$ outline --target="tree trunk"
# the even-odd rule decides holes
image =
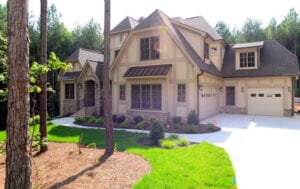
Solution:
[[[7,125],[6,166],[6,172],[5,189],[15,189],[17,188],[28,189],[32,188],[31,175],[31,158],[29,154],[29,116],[30,112],[29,95],[29,46],[28,23],[28,0],[9,0],[7,4],[8,10],[8,82],[8,110]]]
[[[114,141],[113,130],[111,112],[112,101],[111,100],[111,90],[109,74],[110,68],[110,10],[111,4],[110,0],[104,0],[105,4],[105,13],[104,18],[105,16],[104,29],[104,62],[103,83],[104,87],[103,91],[104,95],[104,108],[105,106],[104,114],[105,118],[106,140],[106,145],[105,152],[104,156],[108,157],[112,155],[114,151]]]
[[[41,143],[40,148],[40,152],[44,152],[48,150],[47,142],[46,144],[47,138],[47,75],[46,73],[40,76],[40,86],[42,90],[41,91],[39,95],[39,105],[40,125],[40,137]],[[47,0],[41,0],[41,24],[40,28],[41,32],[41,58],[40,63],[46,65],[47,63]]]

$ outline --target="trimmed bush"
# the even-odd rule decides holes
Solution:
[[[135,123],[136,124],[137,124],[143,121],[144,120],[142,116],[138,115],[133,118],[133,119]]]
[[[129,120],[127,119],[122,122],[120,124],[122,128],[129,128]]]
[[[180,146],[188,146],[189,145],[189,141],[185,139],[182,138],[177,140],[177,145]]]
[[[112,120],[113,122],[117,122],[118,115],[114,114],[112,116]]]
[[[174,124],[178,124],[181,123],[181,117],[180,116],[176,116],[172,118],[172,120]]]
[[[103,118],[99,118],[95,117],[89,120],[89,122],[93,124],[97,124],[102,125],[104,124],[104,119]]]
[[[122,115],[121,115],[117,118],[117,122],[120,123],[124,122],[126,120],[126,116]]]
[[[151,124],[152,124],[152,127],[150,133],[150,137],[154,142],[158,144],[158,142],[159,140],[164,138],[164,128],[160,121],[156,120],[153,120]]]
[[[189,124],[198,125],[199,124],[199,120],[198,116],[195,111],[196,110],[192,110],[189,114],[187,119],[187,123]]]
[[[144,126],[144,121],[140,121],[142,122],[138,122],[136,125],[137,130],[138,129],[142,129]]]
[[[177,146],[175,141],[171,140],[161,140],[160,143],[160,145],[162,148],[171,149],[175,148]]]

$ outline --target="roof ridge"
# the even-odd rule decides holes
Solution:
[[[78,50],[82,50],[90,52],[94,52],[98,54],[102,54],[101,51],[98,51],[90,49],[83,48],[79,47],[81,48],[78,48]]]

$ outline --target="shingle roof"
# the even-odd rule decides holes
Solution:
[[[88,63],[90,64],[93,71],[96,75],[98,77],[99,81],[103,80],[103,71],[104,63],[102,62],[89,60]]]
[[[186,19],[178,17],[172,19],[183,24],[185,24],[196,29],[200,30],[205,32],[215,40],[221,40],[223,39],[213,28],[202,16],[196,16],[198,17],[184,18]]]
[[[167,75],[172,66],[172,64],[163,64],[165,65],[160,65],[142,66],[130,67],[125,73],[123,76],[124,77],[133,77],[150,76],[163,76]]]
[[[260,61],[260,66],[258,69],[240,70],[235,70],[235,51],[231,46],[227,49],[225,54],[224,61],[221,72],[223,76],[228,78],[233,77],[248,77],[271,76],[292,76],[299,75],[299,67],[297,57],[289,51],[282,45],[278,42],[274,40],[265,41],[262,50],[261,48]]]
[[[110,31],[113,32],[117,32],[121,31],[130,30],[134,29],[139,23],[138,21],[130,17],[127,17],[124,19]]]
[[[79,61],[81,63],[82,67],[86,62],[88,60],[98,61],[103,62],[104,58],[103,59],[103,54],[101,52],[87,49],[81,48],[79,48],[68,57],[65,61],[70,62],[75,61]]]
[[[62,80],[76,80],[80,74],[82,72],[80,71],[75,71],[73,72],[67,72],[63,74],[60,78]]]

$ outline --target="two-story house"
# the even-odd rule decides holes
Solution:
[[[185,119],[191,110],[195,110],[201,119],[223,112],[228,113],[285,116],[291,116],[293,112],[293,99],[295,79],[299,74],[299,69],[297,57],[280,44],[274,40],[230,45],[211,27],[203,17],[181,18],[170,18],[160,10],[156,10],[146,18],[138,20],[128,17],[119,23],[111,32],[111,54],[112,106],[114,114],[124,114],[129,117],[140,115],[146,118],[159,118],[163,120],[179,115]]]

